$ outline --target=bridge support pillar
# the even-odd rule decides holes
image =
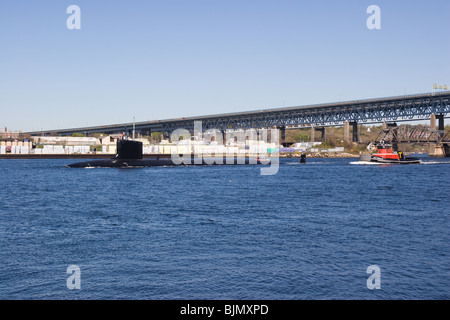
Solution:
[[[356,121],[355,122],[351,122],[348,124],[352,125],[352,141],[355,142],[359,142],[360,138],[359,140],[358,123]]]
[[[284,126],[279,127],[278,128],[280,131],[280,144],[283,145],[284,145],[286,138],[286,127]]]
[[[350,128],[349,121],[345,121],[344,128],[344,141],[350,142],[348,141],[350,141]]]
[[[440,138],[442,138],[444,134],[445,129],[444,120],[444,114],[439,114],[441,115],[437,115],[436,117],[438,121],[438,126],[439,134]]]
[[[325,141],[326,137],[326,128],[324,127],[320,127],[322,128],[317,128],[316,130],[321,132],[321,136],[320,141],[323,142]]]
[[[313,127],[311,127],[310,142],[315,142],[315,128]]]
[[[435,130],[436,130],[436,116],[433,112],[433,114],[431,114],[430,119],[430,129]]]

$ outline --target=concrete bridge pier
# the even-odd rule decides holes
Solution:
[[[344,126],[344,141],[349,142],[350,140],[350,128],[349,121],[345,121]]]
[[[324,142],[326,138],[326,128],[324,127],[311,127],[311,137],[310,141],[313,142],[315,142],[316,134],[315,135],[316,131],[317,131],[321,133],[320,140],[322,142]]]
[[[444,116],[445,115],[441,114],[437,116],[438,122],[438,130],[444,130]]]
[[[281,127],[276,128],[280,130],[280,144],[284,146],[286,138],[286,127],[284,126],[279,126]]]
[[[316,130],[321,132],[321,136],[320,141],[323,142],[325,141],[326,137],[326,129],[325,127],[316,128],[318,129]]]
[[[436,130],[436,116],[433,112],[433,114],[431,114],[430,119],[430,129],[435,130]]]
[[[444,115],[442,114],[440,114],[436,116],[436,117],[438,121],[438,126],[439,134],[440,138],[442,138],[444,134],[445,128],[444,119]]]
[[[440,138],[444,137],[445,131],[444,114],[439,114],[437,115],[433,113],[430,117],[430,129],[432,130],[437,130]],[[430,146],[430,150],[433,150],[437,148],[436,144],[432,143]],[[436,129],[436,120],[438,121],[438,125]]]
[[[433,113],[430,117],[430,128],[434,130],[436,130],[436,119],[438,122],[438,126],[437,130],[445,130],[444,115],[445,114],[439,114],[437,115]]]
[[[358,123],[355,121],[351,122],[349,122],[349,125],[353,126],[352,127],[352,141],[354,142],[358,142],[360,141],[360,137],[358,129]]]

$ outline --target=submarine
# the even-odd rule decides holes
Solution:
[[[168,166],[179,166],[202,165],[222,165],[221,163],[217,163],[213,160],[207,158],[195,159],[193,154],[188,158],[180,156],[180,160],[175,162],[172,158],[166,158],[160,159],[159,157],[144,159],[143,154],[143,143],[139,141],[122,139],[117,140],[117,153],[114,158],[109,159],[85,161],[66,165],[66,167],[71,168],[122,168],[145,167]],[[269,159],[249,158],[240,159],[234,158],[232,163],[230,163],[230,158],[223,158],[223,164],[229,165],[230,164],[267,164],[271,161]]]

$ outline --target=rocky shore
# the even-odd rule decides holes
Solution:
[[[329,152],[331,153],[323,152],[315,152],[311,153],[306,153],[306,157],[309,158],[359,158],[359,155],[343,152]],[[279,154],[280,159],[281,158],[300,158],[301,154]]]

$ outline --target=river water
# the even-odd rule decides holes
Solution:
[[[356,165],[353,159],[307,159],[307,164],[299,164],[296,159],[282,159],[276,175],[260,175],[260,166],[214,166],[119,169],[72,169],[63,167],[74,160],[0,160],[0,174],[2,181],[0,189],[0,299],[254,299],[287,300],[310,299],[450,299],[450,239],[449,200],[450,160],[424,157],[421,165]],[[67,268],[72,265],[79,266],[78,282],[80,289],[69,290]],[[379,289],[368,289],[368,266],[378,266]]]

